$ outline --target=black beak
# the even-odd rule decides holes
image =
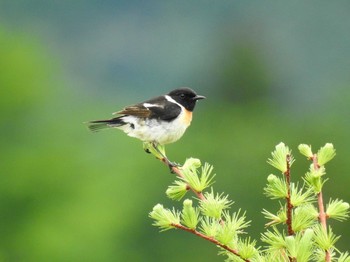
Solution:
[[[192,99],[196,101],[196,100],[205,99],[206,97],[205,96],[197,95],[196,96],[192,98]]]

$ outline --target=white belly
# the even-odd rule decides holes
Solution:
[[[185,124],[182,117],[179,117],[174,120],[170,122],[154,119],[141,119],[134,116],[125,116],[122,120],[130,124],[127,124],[116,128],[118,128],[122,130],[131,137],[134,137],[146,142],[156,142],[163,145],[174,142],[181,138],[190,123]]]

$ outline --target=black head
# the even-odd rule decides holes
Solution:
[[[169,96],[177,102],[186,108],[187,110],[192,111],[193,111],[196,104],[196,101],[201,99],[205,99],[205,97],[200,95],[197,95],[196,92],[189,88],[185,87],[177,89],[176,89],[172,91],[167,94]]]

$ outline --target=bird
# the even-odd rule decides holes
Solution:
[[[167,144],[173,143],[180,139],[190,125],[192,120],[192,114],[198,100],[205,99],[205,96],[199,95],[193,90],[187,87],[182,87],[171,91],[164,95],[155,97],[140,103],[128,106],[112,114],[117,116],[110,119],[102,120],[94,120],[87,123],[90,130],[95,132],[106,129],[116,128],[125,132],[128,136],[136,138],[146,143],[151,143],[156,150],[158,146],[163,146]]]

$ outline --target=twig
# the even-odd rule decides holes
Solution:
[[[294,235],[294,231],[292,227],[292,212],[293,206],[291,202],[291,178],[290,180],[291,175],[290,171],[290,166],[291,156],[289,155],[288,154],[286,158],[287,166],[287,170],[284,174],[286,178],[287,188],[287,196],[286,200],[287,202],[287,220],[286,222],[288,230],[288,235]]]
[[[324,229],[327,229],[327,225],[326,221],[327,217],[324,208],[322,192],[321,190],[318,194],[318,199],[319,213],[319,217],[320,223]],[[320,167],[318,163],[317,156],[315,153],[312,159],[315,171],[319,170]]]
[[[229,247],[228,246],[221,243],[212,237],[209,237],[193,229],[188,228],[180,224],[173,224],[171,225],[175,227],[191,233],[200,237],[211,242],[220,247],[241,258],[243,261],[250,262],[250,260],[242,258],[238,251]]]
[[[321,190],[317,195],[318,200],[319,214],[319,219],[320,223],[324,230],[327,230],[327,215],[325,212],[323,200],[323,195]],[[312,158],[313,163],[315,171],[319,170],[320,167],[318,163],[317,154],[314,154]],[[331,254],[329,250],[325,250],[325,260],[326,262],[330,262],[331,260]]]
[[[290,169],[291,156],[288,154],[286,157],[287,169],[284,173],[285,177],[286,177],[287,189],[287,195],[286,199],[287,203],[287,211],[286,209],[287,215],[287,219],[286,221],[288,233],[289,236],[294,235],[294,231],[292,227],[292,214],[293,206],[291,202],[291,167]],[[289,257],[289,261],[292,262],[293,262],[296,260],[291,257]]]

